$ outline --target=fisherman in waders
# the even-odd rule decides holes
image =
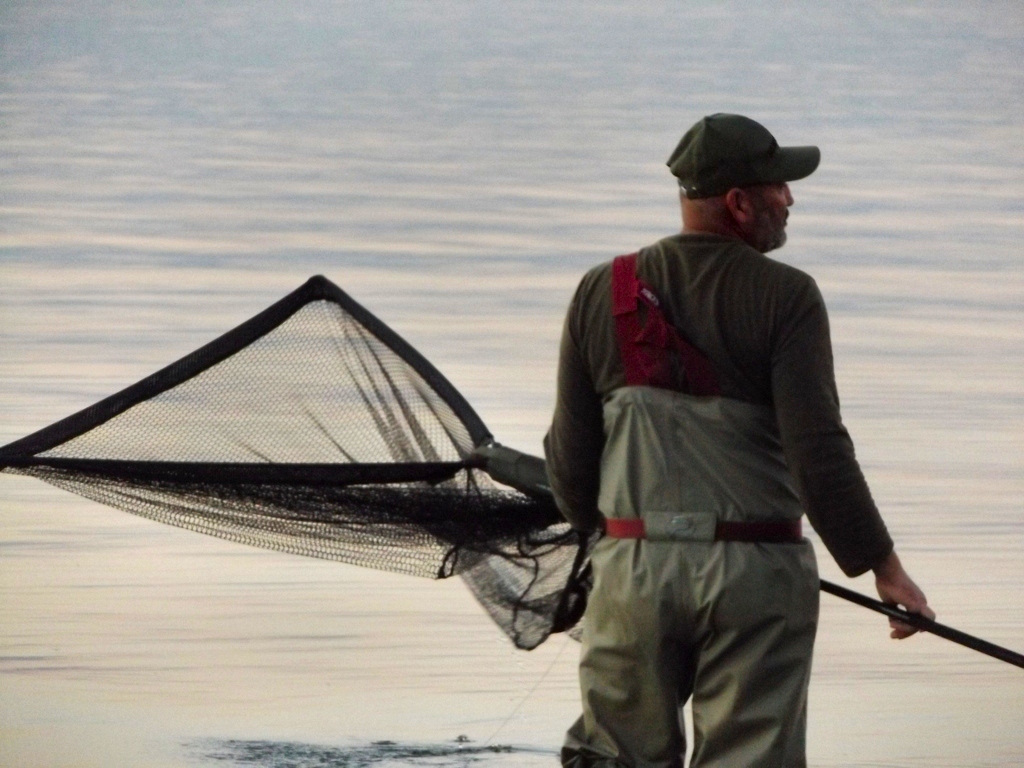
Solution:
[[[855,458],[852,442],[841,421],[826,311],[819,289],[807,274],[763,255],[783,245],[791,195],[787,183],[811,175],[820,159],[818,147],[780,147],[764,126],[739,115],[715,114],[702,120],[687,132],[667,163],[680,184],[684,230],[634,254],[595,268],[584,277],[570,305],[561,344],[556,410],[545,446],[552,489],[565,516],[577,529],[605,531],[592,554],[594,583],[585,617],[580,672],[584,714],[568,733],[561,762],[581,768],[680,768],[685,750],[680,708],[691,696],[695,739],[691,766],[730,768],[804,766],[807,692],[818,610],[819,585],[813,548],[800,532],[804,512],[833,557],[849,577],[873,570],[881,599],[934,618],[921,591],[904,571]],[[891,636],[905,638],[914,630],[894,622]]]

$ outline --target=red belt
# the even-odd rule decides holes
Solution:
[[[801,519],[796,520],[745,522],[720,521],[716,523],[714,540],[719,541],[774,543],[799,543],[803,541]],[[605,532],[608,537],[624,539],[642,539],[647,538],[644,519],[606,519],[605,524]]]

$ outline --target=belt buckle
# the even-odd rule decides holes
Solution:
[[[685,541],[708,542],[714,541],[717,522],[717,516],[712,513],[657,512],[644,515],[647,540],[658,541]]]

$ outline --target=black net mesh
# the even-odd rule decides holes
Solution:
[[[494,483],[473,450],[491,439],[478,417],[438,371],[368,312],[323,278],[317,278],[249,322],[171,366],[84,411],[0,450],[0,467],[30,475],[83,496],[158,521],[260,547],[437,579],[460,574],[489,614],[520,648],[534,648],[551,632],[566,628],[577,613],[579,550],[575,536],[542,492],[527,494]]]
[[[142,401],[88,431],[38,455],[48,457],[193,462],[354,463],[448,461],[464,460],[475,448],[466,426],[414,368],[368,331],[337,303],[323,299],[308,303],[274,329],[219,362],[171,388]]]

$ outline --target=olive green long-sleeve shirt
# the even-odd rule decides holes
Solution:
[[[855,457],[852,441],[841,420],[826,309],[816,283],[806,273],[767,257],[738,240],[718,235],[684,234],[668,237],[639,252],[637,274],[658,294],[665,317],[712,361],[724,396],[774,408],[787,462],[809,521],[844,572],[852,577],[874,567],[894,548]],[[569,307],[561,343],[555,415],[545,442],[548,471],[555,497],[565,517],[577,528],[596,529],[602,522],[597,503],[604,438],[602,400],[626,382],[611,307],[611,264],[605,263],[585,274]]]

